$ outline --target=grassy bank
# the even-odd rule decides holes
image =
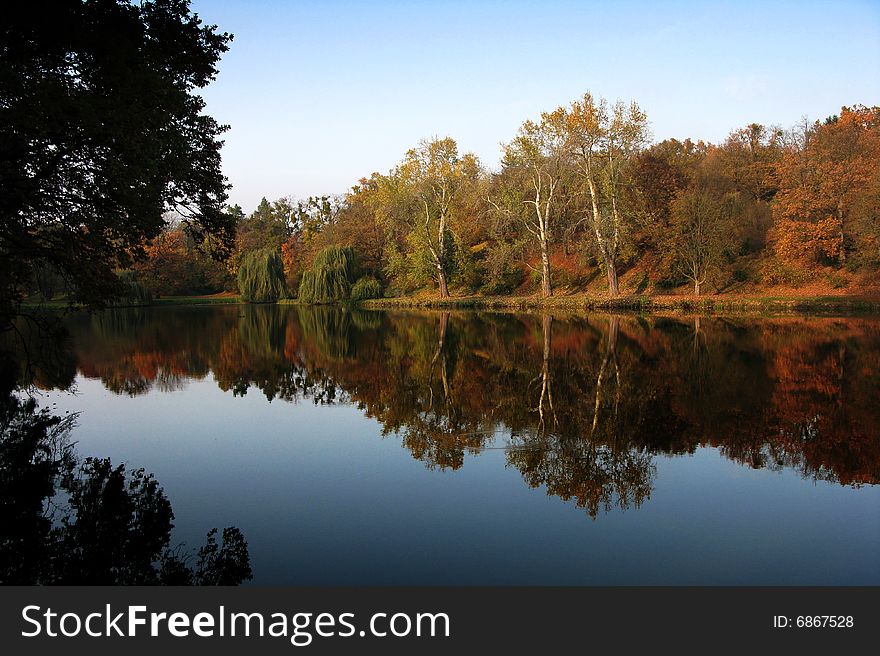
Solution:
[[[205,296],[172,296],[155,298],[148,304],[116,304],[108,306],[108,308],[139,307],[164,306],[197,305],[238,304],[243,303],[239,295],[207,295]],[[82,309],[80,304],[71,305],[67,299],[55,299],[48,301],[26,301],[22,304],[23,308],[31,310],[46,310],[57,311],[69,309]]]
[[[363,307],[378,308],[408,308],[529,310],[544,309],[622,311],[649,313],[655,312],[687,314],[873,314],[880,314],[880,298],[870,298],[839,296],[801,297],[770,297],[746,296],[728,297],[627,296],[614,299],[578,294],[544,298],[537,296],[476,296],[443,298],[426,296],[377,299],[362,302]]]
[[[557,295],[546,299],[539,296],[463,296],[444,298],[427,295],[364,300],[359,303],[361,307],[375,309],[426,309],[524,311],[563,310],[575,312],[598,311],[614,311],[647,313],[700,314],[750,314],[761,315],[784,314],[833,315],[880,314],[880,298],[848,296],[789,297],[785,296],[725,296],[721,295],[701,297],[673,296],[623,296],[616,299],[582,294]],[[163,297],[152,300],[152,306],[186,306],[244,304],[239,295],[223,295]],[[69,307],[64,299],[40,303],[25,303],[24,307],[35,309],[60,310]],[[277,304],[286,305],[299,304],[298,299],[281,299]]]
[[[206,305],[229,304],[239,304],[243,303],[240,296],[236,295],[211,295],[207,296],[169,296],[154,299],[152,304],[159,306],[188,305]]]

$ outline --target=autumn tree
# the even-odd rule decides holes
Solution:
[[[323,195],[321,196],[311,196],[304,200],[295,201],[290,216],[290,231],[303,233],[309,238],[313,237],[319,233],[328,226],[334,223],[344,202],[343,197],[331,195]]]
[[[339,245],[339,235],[325,236],[325,232],[338,224],[337,219],[346,206],[347,202],[344,196],[311,196],[303,200],[295,200],[289,197],[280,199],[273,204],[276,214],[284,219],[286,239],[281,245],[281,254],[288,288],[294,290],[299,288],[302,274],[309,268],[315,255],[327,244]]]
[[[771,205],[777,191],[777,182],[773,171],[782,155],[783,132],[778,128],[752,123],[745,127],[732,131],[723,143],[709,148],[700,166],[700,172],[704,185],[716,195],[722,197],[729,210],[730,220],[728,226],[735,250],[744,255],[762,251],[766,244],[767,234],[771,224]]]
[[[641,149],[648,139],[648,124],[646,115],[635,102],[628,104],[619,101],[610,106],[604,99],[596,99],[588,92],[583,98],[544,116],[543,120],[554,125],[565,137],[566,147],[575,163],[588,198],[584,219],[590,227],[606,272],[609,294],[613,297],[620,295],[617,268],[621,245],[632,223],[626,212],[626,197],[629,186],[627,167],[630,161]]]
[[[139,279],[154,295],[171,295],[217,293],[232,286],[233,282],[225,266],[205,253],[203,249],[204,244],[198,245],[182,228],[169,228],[161,233],[145,247],[145,259],[134,264],[133,269],[137,274]]]
[[[370,177],[360,179],[338,203],[335,220],[323,226],[316,236],[316,244],[320,249],[333,245],[353,248],[357,250],[361,267],[364,271],[377,278],[382,277],[385,265],[387,240],[386,235],[387,227],[381,209],[380,187],[383,176],[374,172]]]
[[[848,220],[852,230],[854,246],[854,252],[848,261],[855,267],[865,265],[880,269],[880,167],[878,167],[864,189],[854,198],[848,214]]]
[[[672,223],[672,204],[678,194],[689,186],[697,174],[697,170],[704,158],[708,147],[705,143],[686,140],[669,139],[653,145],[640,153],[634,160],[632,170],[637,230],[634,235],[635,244],[641,254],[650,254],[651,275],[662,283],[670,281],[674,276],[674,250],[667,247]]]
[[[410,245],[427,253],[441,297],[449,297],[449,278],[452,253],[453,228],[460,199],[466,186],[476,180],[480,173],[480,164],[472,153],[459,154],[457,144],[452,138],[446,137],[422,141],[419,146],[409,151],[391,176],[394,180],[386,187],[396,199],[397,212],[390,212],[405,225]]]
[[[744,127],[732,131],[722,145],[720,151],[726,175],[732,180],[733,187],[748,195],[753,200],[771,201],[776,193],[775,180],[771,174],[781,155],[783,132],[779,127],[770,127],[757,123],[752,123]]]
[[[784,260],[795,261],[807,258],[816,261],[833,263],[842,266],[860,241],[876,239],[875,235],[858,233],[856,229],[864,224],[854,225],[850,219],[854,207],[859,207],[864,195],[870,195],[871,184],[880,168],[880,107],[843,107],[840,115],[829,118],[823,125],[818,122],[805,134],[803,141],[788,149],[775,170],[780,188],[773,207],[776,254]]]
[[[500,178],[502,183],[495,199],[490,196],[488,201],[497,214],[513,220],[525,230],[528,238],[538,245],[541,264],[542,297],[552,296],[550,261],[550,249],[553,235],[564,201],[562,192],[564,169],[563,135],[544,116],[539,124],[528,120],[522,125],[516,138],[504,146],[503,169]]]
[[[700,296],[702,286],[718,266],[726,246],[727,236],[723,222],[724,209],[721,201],[703,187],[695,185],[679,193],[671,204],[671,222],[668,242],[674,254],[674,266],[679,273],[693,284],[694,295]]]

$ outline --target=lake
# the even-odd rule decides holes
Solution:
[[[880,318],[725,318],[354,310],[331,307],[263,306],[180,306],[69,314],[70,354],[62,363],[32,373],[41,407],[79,414],[72,435],[77,456],[105,458],[153,473],[174,508],[174,542],[197,546],[211,527],[236,526],[247,538],[255,584],[337,585],[880,584]]]

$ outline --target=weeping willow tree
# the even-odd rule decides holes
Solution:
[[[261,303],[266,302],[274,302],[286,295],[286,289],[283,264],[280,254],[273,248],[256,251],[246,254],[242,260],[238,273],[238,288],[243,299],[249,302]]]
[[[300,302],[307,304],[331,303],[348,299],[350,295],[352,283],[357,273],[357,265],[355,253],[352,248],[344,248],[332,246],[322,250],[316,257],[310,270],[304,272],[301,281],[298,295]]]
[[[117,276],[123,284],[120,295],[108,302],[108,305],[112,307],[117,306],[130,306],[151,305],[153,301],[152,295],[148,289],[139,281],[135,272],[130,270],[117,271]]]

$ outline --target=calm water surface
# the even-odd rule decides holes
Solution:
[[[880,319],[670,319],[593,315],[577,317],[476,313],[350,311],[337,308],[218,306],[134,309],[68,317],[74,352],[66,366],[36,376],[43,404],[81,413],[73,435],[78,456],[107,458],[154,473],[174,507],[174,540],[198,545],[212,526],[239,526],[248,541],[256,584],[880,584]]]

